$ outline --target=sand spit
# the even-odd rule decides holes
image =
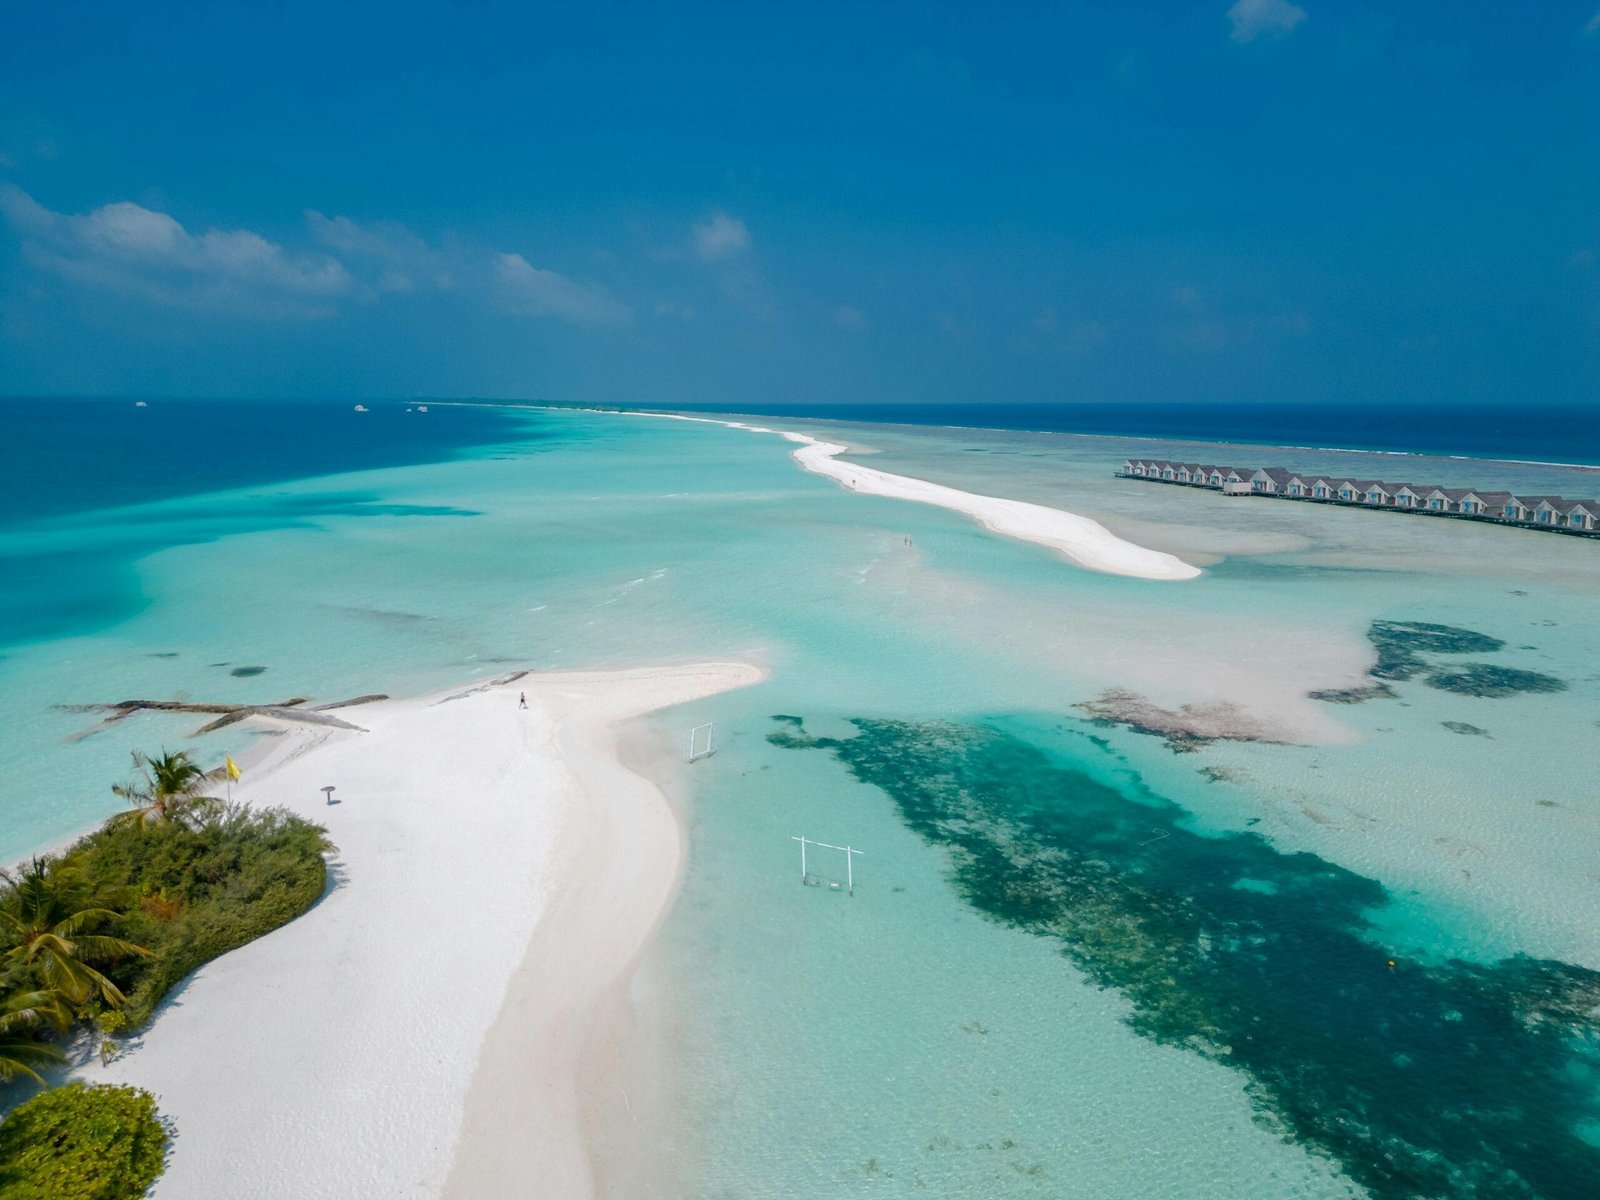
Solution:
[[[177,1132],[169,1168],[152,1193],[159,1200],[397,1197],[583,1197],[593,1194],[593,1176],[582,1140],[579,1073],[597,1001],[622,989],[673,888],[682,836],[661,792],[617,761],[615,724],[648,712],[758,681],[763,673],[743,663],[713,663],[600,673],[550,673],[362,707],[365,731],[301,726],[283,735],[236,791],[253,804],[281,805],[326,824],[336,845],[330,893],[303,918],[203,967],[110,1067],[85,1066],[84,1078],[137,1084],[155,1092]],[[321,788],[331,783],[337,804],[326,805]]]
[[[759,433],[775,433],[802,446],[792,456],[803,469],[832,478],[853,491],[928,504],[969,515],[992,532],[1049,547],[1081,566],[1106,573],[1152,580],[1177,581],[1199,577],[1200,569],[1171,554],[1149,549],[1118,537],[1097,522],[1077,514],[1037,504],[978,494],[838,460],[850,447],[798,433],[745,423],[671,414],[633,413],[629,414],[708,423]]]
[[[1106,573],[1153,580],[1186,580],[1200,576],[1201,570],[1168,553],[1151,550],[1119,538],[1097,522],[1083,516],[1037,504],[977,494],[842,461],[836,457],[848,450],[848,446],[824,442],[801,433],[784,432],[782,436],[803,446],[792,455],[804,469],[833,478],[854,491],[925,503],[970,515],[991,532],[1047,546],[1081,566]]]

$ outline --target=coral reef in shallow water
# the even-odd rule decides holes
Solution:
[[[1169,749],[1177,753],[1191,752],[1219,740],[1285,744],[1287,740],[1264,722],[1231,703],[1222,701],[1199,704],[1187,704],[1174,709],[1163,708],[1141,694],[1126,689],[1112,688],[1105,691],[1097,699],[1072,705],[1100,725],[1122,725],[1135,732],[1164,738]]]
[[[1434,656],[1495,653],[1505,648],[1503,640],[1475,631],[1440,624],[1381,620],[1372,622],[1367,634],[1378,655],[1369,675],[1377,682],[1363,687],[1311,691],[1308,697],[1325,702],[1349,704],[1400,695],[1391,683],[1418,679],[1429,687],[1477,697],[1502,698],[1520,693],[1559,692],[1568,687],[1564,680],[1537,672],[1482,663],[1439,663]]]
[[[912,831],[949,852],[951,880],[968,903],[995,921],[1051,939],[1094,983],[1117,990],[1131,1002],[1130,1023],[1141,1035],[1206,1056],[1240,1071],[1263,1119],[1286,1136],[1332,1158],[1376,1198],[1404,1200],[1453,1196],[1593,1200],[1600,1150],[1577,1131],[1600,1121],[1600,974],[1571,964],[1518,957],[1491,964],[1402,961],[1374,941],[1368,914],[1388,903],[1382,886],[1310,854],[1281,852],[1253,832],[1204,837],[1185,827],[1183,808],[1131,785],[1124,791],[994,725],[856,719],[853,738],[813,737],[791,716],[768,737],[777,746],[831,752],[858,779],[887,793]]]

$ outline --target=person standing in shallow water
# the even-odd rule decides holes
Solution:
[[[527,705],[525,692],[519,694],[519,709],[525,709],[528,707]]]

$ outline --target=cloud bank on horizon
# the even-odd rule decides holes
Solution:
[[[1406,7],[1241,0],[1198,6],[851,7],[797,21],[691,1],[663,14],[602,3],[581,10],[484,2],[466,10],[407,0],[397,8],[328,11],[290,0],[278,16],[159,0],[139,15],[93,3],[95,21],[38,6],[11,20],[22,35],[0,44],[0,393],[483,394],[666,404],[751,401],[1582,401],[1600,388],[1600,88],[1600,14],[1552,5],[1511,24],[1440,2]]]

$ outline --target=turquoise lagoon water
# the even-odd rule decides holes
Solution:
[[[771,682],[653,719],[663,740],[699,719],[717,720],[722,749],[690,771],[691,866],[655,957],[670,994],[677,1117],[656,1131],[674,1194],[705,1196],[889,1193],[989,1196],[1590,1195],[1599,1167],[1592,1028],[1600,939],[1592,919],[1599,805],[1591,783],[1600,668],[1592,606],[1600,546],[1575,539],[1220,498],[1108,478],[1131,444],[1110,439],[821,425],[893,470],[1089,512],[1121,532],[1212,563],[1195,584],[1155,584],[1088,573],[941,511],[847,492],[793,467],[779,439],[675,421],[563,412],[512,414],[481,444],[443,461],[279,481],[16,523],[0,533],[0,556],[35,559],[31,596],[74,619],[3,647],[0,850],[11,859],[105,815],[130,748],[182,744],[199,720],[142,716],[74,742],[95,716],[55,706],[142,696],[243,701],[410,691],[513,669],[741,655],[772,667]],[[1399,679],[1391,696],[1338,706],[1305,699],[1305,691],[1364,683],[1373,620],[1444,624],[1497,637],[1503,649],[1453,658],[1559,677],[1565,690],[1482,697]],[[1175,754],[1159,736],[1093,723],[1074,705],[1128,687],[1169,708],[1230,695],[1278,720],[1289,744],[1223,740]],[[862,847],[856,895],[799,886],[795,834]],[[1567,472],[1498,466],[1553,491],[1578,492]],[[233,731],[195,743],[210,755],[248,748]],[[86,578],[104,592],[74,611]]]

